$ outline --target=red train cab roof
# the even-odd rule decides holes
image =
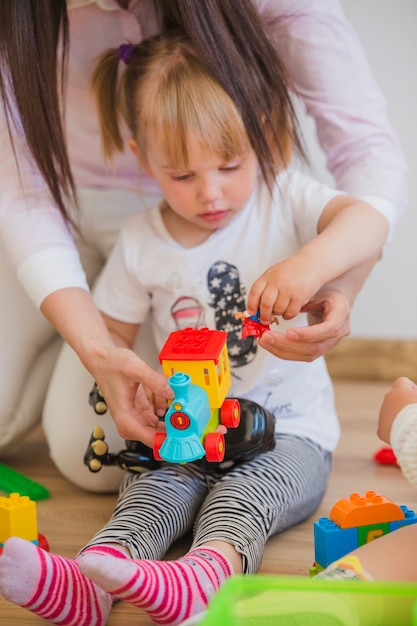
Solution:
[[[200,329],[186,328],[182,330],[172,332],[169,336],[165,344],[159,354],[159,359],[161,363],[165,360],[182,360],[193,361],[212,360],[217,363],[219,357],[224,347],[227,340],[227,332],[214,330],[205,327]]]

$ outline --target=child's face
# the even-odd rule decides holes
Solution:
[[[190,140],[188,144],[189,160],[189,169],[185,170],[176,169],[167,164],[163,152],[153,145],[148,152],[148,165],[147,172],[157,180],[170,207],[180,218],[204,230],[212,231],[227,225],[237,213],[245,207],[254,189],[257,176],[258,164],[256,156],[252,149],[226,163],[216,154],[202,149],[198,142]]]

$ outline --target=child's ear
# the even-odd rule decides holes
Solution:
[[[143,157],[138,148],[136,141],[133,137],[129,137],[128,143],[129,147],[132,152],[137,158],[144,170],[148,176],[153,177],[153,173],[148,163]]]

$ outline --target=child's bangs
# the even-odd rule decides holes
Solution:
[[[159,102],[154,101],[152,109],[152,121],[148,120],[148,130],[159,144],[165,155],[169,165],[181,169],[187,169],[189,165],[188,142],[190,138],[199,142],[201,146],[209,152],[220,155],[226,162],[246,152],[250,146],[246,131],[241,118],[233,102],[223,90],[211,81],[204,78],[197,82],[194,76],[194,80],[184,80],[172,90],[167,90]]]

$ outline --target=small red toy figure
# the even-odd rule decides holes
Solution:
[[[250,315],[247,311],[235,313],[235,319],[240,319],[242,322],[242,327],[241,338],[244,339],[250,336],[255,336],[253,337],[260,338],[263,334],[263,333],[270,329],[270,324],[263,324],[260,319],[260,310],[258,309],[255,315]],[[278,318],[274,317],[272,321],[274,323],[278,323]]]

